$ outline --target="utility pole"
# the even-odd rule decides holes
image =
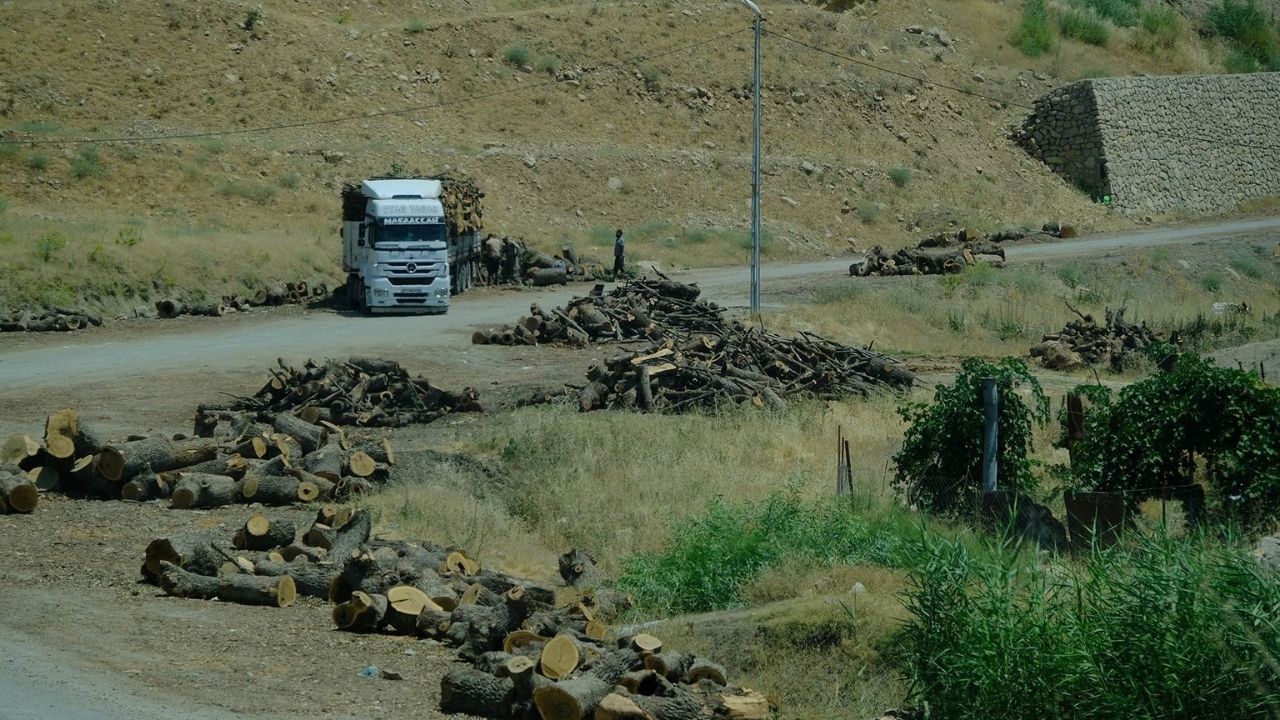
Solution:
[[[761,269],[760,265],[761,235],[760,183],[761,171],[761,129],[762,111],[761,92],[762,38],[764,17],[760,9],[752,0],[740,0],[755,15],[754,28],[754,48],[753,81],[754,95],[753,140],[751,252],[750,265],[750,309],[752,316],[758,319],[761,312]]]

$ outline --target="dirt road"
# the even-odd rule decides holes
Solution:
[[[5,338],[0,353],[0,394],[53,387],[65,389],[133,376],[149,376],[162,391],[168,379],[241,371],[259,372],[278,357],[295,362],[314,357],[362,353],[426,360],[441,352],[462,353],[464,363],[483,352],[470,346],[469,335],[474,326],[510,322],[533,302],[548,306],[561,304],[583,291],[582,287],[541,291],[485,290],[459,299],[445,317],[371,317],[327,312],[258,315],[217,319],[190,319],[165,323],[148,323],[78,336]],[[1207,242],[1222,243],[1280,237],[1280,217],[1149,230],[1052,243],[1009,246],[1009,262],[1032,261],[1126,249]],[[744,305],[748,283],[746,267],[680,272],[679,279],[700,284],[708,298],[729,306]],[[849,260],[838,258],[813,262],[765,265],[764,274],[766,300],[790,278],[845,273]]]

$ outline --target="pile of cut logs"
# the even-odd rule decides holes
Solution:
[[[580,282],[596,280],[604,277],[604,267],[600,263],[580,258],[572,245],[566,245],[562,248],[561,255],[552,256],[520,243],[519,261],[526,282],[534,286],[563,285],[571,281]]]
[[[132,436],[116,442],[107,440],[69,408],[48,416],[43,443],[27,435],[11,436],[0,447],[0,471],[25,479],[39,491],[57,491],[74,496],[135,501],[167,500],[173,509],[206,508],[243,502],[279,505],[341,497],[367,492],[388,479],[394,458],[389,441],[356,445],[336,426],[311,424],[289,414],[265,412],[203,417],[196,437]],[[8,505],[20,510],[23,506],[5,498]],[[0,480],[0,487],[7,488],[12,478]]]
[[[309,528],[301,529],[291,522],[255,512],[229,540],[210,533],[187,533],[156,538],[146,546],[141,572],[145,581],[158,585],[171,595],[179,597],[220,600],[242,604],[287,607],[300,595],[328,598],[330,584],[336,581],[346,559],[369,541],[371,522],[367,512],[334,505],[324,505]]]
[[[986,264],[1002,268],[1005,261],[1005,251],[999,244],[985,241],[965,242],[960,248],[940,248],[932,247],[912,249],[902,249],[892,254],[877,245],[866,253],[859,256],[849,265],[849,275],[858,277],[875,276],[934,275],[959,273],[967,267],[979,264]]]
[[[255,292],[252,298],[246,298],[236,294],[223,296],[221,302],[211,303],[189,303],[175,298],[165,298],[157,301],[155,305],[159,318],[175,318],[183,315],[202,316],[222,316],[228,313],[246,311],[253,307],[295,304],[326,298],[330,292],[328,285],[322,281],[311,285],[305,281],[283,283],[273,282]]]
[[[905,390],[915,385],[915,375],[888,356],[865,349],[849,347],[808,333],[790,339],[755,328],[727,328],[718,333],[696,333],[685,339],[671,338],[644,351],[619,355],[606,360],[604,367],[594,366],[587,373],[588,383],[578,393],[579,409],[584,412],[607,408],[632,408],[644,411],[680,412],[696,409],[714,409],[723,404],[753,404],[779,410],[786,408],[786,397],[808,397],[834,399],[855,395],[865,396],[875,389]]]
[[[245,412],[269,412],[290,414],[310,424],[325,423],[341,426],[396,427],[419,423],[428,423],[452,412],[481,412],[477,391],[469,387],[456,394],[431,385],[426,378],[412,376],[395,361],[372,358],[352,358],[345,361],[331,359],[320,363],[309,360],[300,367],[292,367],[279,359],[278,367],[270,370],[271,378],[253,397],[241,398],[226,405],[202,405],[197,411],[197,426],[234,418]]]
[[[1125,308],[1114,311],[1107,307],[1104,312],[1104,323],[1098,324],[1092,315],[1079,312],[1068,304],[1068,308],[1079,317],[1068,323],[1061,332],[1044,336],[1043,341],[1030,349],[1030,356],[1037,359],[1044,368],[1056,370],[1069,370],[1087,366],[1107,365],[1115,372],[1121,372],[1133,357],[1160,339],[1144,322],[1137,324],[1124,321]]]
[[[0,315],[0,332],[69,332],[102,325],[102,317],[82,311],[63,308],[55,308],[40,313],[22,312],[5,315]]]
[[[565,307],[546,311],[536,304],[531,307],[530,315],[519,319],[516,324],[473,333],[473,344],[530,345],[542,343],[562,343],[581,347],[590,342],[643,339],[660,340],[672,333],[684,336],[698,332],[718,333],[730,326],[718,305],[697,300],[701,290],[696,286],[664,279],[637,280],[618,287],[606,294],[600,284],[586,297],[575,298]]]

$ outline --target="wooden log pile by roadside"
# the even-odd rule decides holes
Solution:
[[[69,408],[49,415],[42,440],[28,435],[12,435],[0,445],[0,494],[6,508],[28,513],[35,502],[10,500],[8,483],[29,483],[37,493],[57,492],[70,496],[106,500],[165,501],[174,509],[200,509],[239,503],[275,506],[345,498],[371,491],[388,480],[396,458],[388,440],[356,442],[336,425],[311,423],[289,414],[267,411],[214,413],[202,406],[195,437],[149,434],[110,439]]]
[[[231,420],[245,413],[265,412],[291,415],[310,425],[392,427],[431,422],[450,413],[481,411],[478,394],[473,388],[465,388],[460,392],[447,391],[433,385],[424,377],[413,377],[397,362],[375,358],[352,358],[345,361],[330,359],[323,362],[308,361],[299,367],[293,367],[280,360],[270,372],[270,380],[252,397],[240,398],[228,404],[201,406],[197,414],[197,427],[207,426]]]
[[[473,344],[526,345],[557,343],[580,347],[592,342],[616,341],[641,339],[660,340],[673,333],[683,336],[696,332],[716,332],[736,325],[725,320],[722,310],[716,304],[697,300],[700,293],[698,286],[660,279],[631,281],[605,294],[600,284],[587,296],[573,299],[564,307],[546,311],[536,304],[531,306],[530,315],[519,319],[515,324],[474,332],[472,338]]]
[[[220,302],[206,302],[188,301],[171,297],[162,298],[155,303],[157,314],[160,318],[169,319],[186,315],[215,317],[237,312],[243,312],[255,307],[276,306],[304,303],[327,298],[331,292],[326,282],[310,283],[300,280],[292,282],[271,282],[259,289],[250,297],[234,294],[223,296]]]
[[[879,246],[857,256],[849,266],[849,274],[856,277],[954,274],[962,272],[965,268],[981,264],[1003,267],[1005,260],[1005,250],[997,243],[986,241],[967,242],[957,248],[933,248],[901,249],[892,253]]]
[[[24,311],[0,315],[0,333],[7,332],[70,332],[102,325],[102,317],[86,311],[63,308],[53,308],[39,312]]]
[[[1082,367],[1105,365],[1115,372],[1120,372],[1145,350],[1162,339],[1144,323],[1129,323],[1124,318],[1126,308],[1104,310],[1104,321],[1100,325],[1092,314],[1085,314],[1067,304],[1068,309],[1077,315],[1077,319],[1071,321],[1058,333],[1044,335],[1042,342],[1030,348],[1029,355],[1038,360],[1042,367],[1055,370],[1070,370]]]

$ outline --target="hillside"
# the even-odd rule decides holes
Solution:
[[[0,1],[0,126],[5,138],[54,144],[0,147],[1,304],[82,301],[127,311],[176,286],[199,294],[255,286],[272,277],[337,277],[336,190],[341,181],[395,169],[472,174],[487,191],[488,228],[547,247],[606,245],[614,226],[630,228],[634,256],[680,266],[735,262],[745,256],[750,160],[750,16],[732,2],[530,2],[523,0],[347,0],[168,3],[127,0],[81,2]],[[887,244],[955,223],[984,228],[1064,218],[1086,229],[1123,225],[1026,156],[1004,137],[1025,110],[856,65],[770,35],[765,46],[765,180],[766,257],[811,256]],[[1183,20],[1170,48],[1147,42],[1143,28],[1114,29],[1104,48],[1065,39],[1036,59],[1009,45],[1020,5],[988,0],[936,3],[913,0],[898,5],[859,4],[841,12],[795,2],[768,4],[770,31],[884,68],[1023,105],[1060,83],[1098,74],[1220,72],[1226,48],[1200,40]],[[71,139],[216,134],[162,142],[60,144]],[[909,25],[942,32],[908,33]]]

